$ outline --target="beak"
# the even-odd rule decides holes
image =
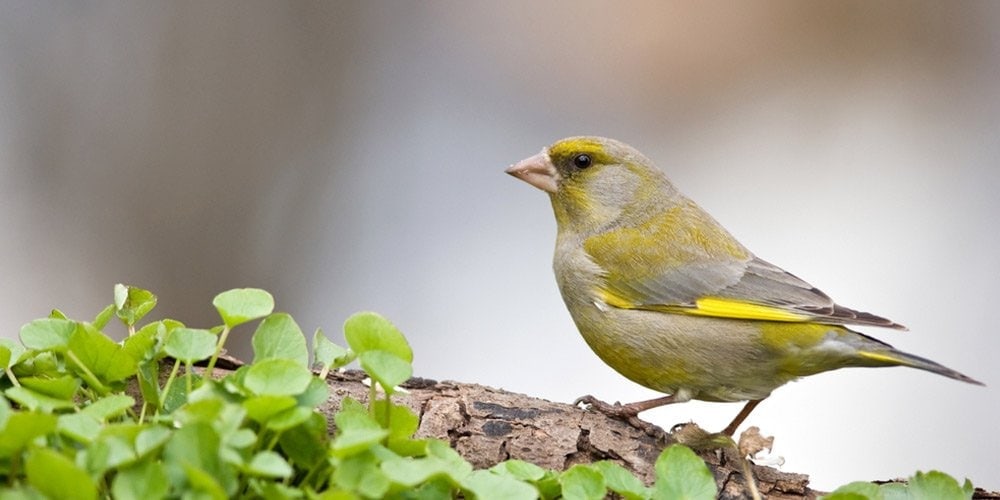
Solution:
[[[558,181],[560,177],[549,157],[547,150],[543,149],[540,153],[525,159],[507,168],[505,172],[542,190],[551,193],[557,192],[558,188]]]

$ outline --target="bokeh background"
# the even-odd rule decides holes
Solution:
[[[555,226],[545,194],[502,174],[507,165],[566,135],[601,134],[634,144],[756,253],[816,284],[843,304],[886,315],[909,326],[911,332],[868,332],[979,378],[987,387],[971,386],[913,370],[843,370],[780,388],[747,422],[777,436],[774,454],[786,458],[785,470],[808,473],[817,488],[936,469],[1000,490],[996,449],[1000,448],[999,337],[993,313],[1000,298],[1000,3],[981,1],[521,2],[25,1],[0,3],[0,332],[13,338],[22,324],[57,307],[85,319],[110,302],[115,282],[135,283],[160,295],[153,317],[173,316],[197,327],[216,324],[211,297],[239,285],[268,288],[308,333],[320,325],[337,339],[341,322],[352,312],[368,308],[387,315],[410,337],[419,376],[483,383],[564,402],[586,393],[624,402],[656,396],[606,368],[579,338],[556,290],[550,266]],[[646,417],[664,426],[690,420],[721,429],[740,405],[694,402],[649,412]]]

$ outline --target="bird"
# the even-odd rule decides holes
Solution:
[[[607,404],[588,394],[576,402],[635,423],[639,412],[660,406],[694,400],[747,403],[721,434],[731,436],[753,410],[778,387],[802,377],[845,367],[910,366],[974,385],[983,383],[931,360],[904,352],[849,327],[856,326],[907,330],[904,326],[881,316],[841,306],[816,287],[777,266],[754,255],[697,204],[682,194],[646,156],[627,144],[606,137],[580,136],[559,140],[538,153],[508,167],[506,173],[548,193],[557,224],[553,268],[559,291],[580,334],[598,357],[622,376],[665,396],[627,404]]]

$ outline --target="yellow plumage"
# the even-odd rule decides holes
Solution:
[[[629,145],[601,137],[578,137],[561,140],[537,154],[510,167],[507,172],[549,193],[558,228],[553,267],[561,294],[583,338],[603,361],[631,380],[670,396],[614,407],[588,399],[603,410],[629,417],[654,406],[691,399],[714,401],[751,401],[724,432],[731,434],[751,410],[774,389],[799,377],[849,366],[910,366],[971,383],[979,382],[932,361],[895,350],[887,344],[846,328],[855,324],[904,329],[888,319],[835,304],[827,295],[795,276],[753,255],[696,204],[682,195],[648,159]]]

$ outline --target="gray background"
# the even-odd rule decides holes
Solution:
[[[564,402],[588,392],[608,400],[629,401],[656,396],[603,366],[579,338],[558,295],[549,266],[555,225],[544,194],[503,174],[503,168],[563,136],[600,133],[636,145],[757,254],[818,285],[845,305],[880,313],[910,326],[911,332],[871,331],[880,338],[968,373],[989,384],[978,388],[912,370],[848,370],[818,376],[780,389],[748,421],[777,436],[774,453],[787,459],[785,470],[809,473],[821,489],[858,479],[891,478],[934,467],[996,490],[1000,415],[997,310],[1000,122],[1000,4],[988,2],[442,2],[74,2],[6,1],[0,12],[0,329],[14,337],[22,324],[58,306],[74,317],[89,318],[111,300],[114,282],[150,287],[161,298],[156,313],[205,327],[216,322],[209,300],[219,291],[238,286],[264,287],[309,332],[320,325],[336,338],[343,319],[358,309],[378,310],[396,322],[415,346],[417,375],[484,383]],[[740,406],[694,402],[649,412],[646,417],[664,426],[691,419],[721,429]]]

